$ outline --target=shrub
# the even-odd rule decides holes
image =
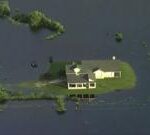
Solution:
[[[29,16],[21,13],[18,13],[11,18],[18,22],[21,23],[29,23]]]
[[[62,113],[66,111],[64,97],[62,96],[57,96],[56,99],[56,111],[60,113]]]
[[[0,88],[0,103],[1,103],[7,100],[9,97],[10,96],[8,91],[6,89],[2,88]]]
[[[10,14],[10,9],[8,1],[1,1],[0,4],[0,17],[3,17],[11,15]]]
[[[122,32],[118,32],[115,34],[115,38],[117,42],[121,42],[123,39],[123,33]]]

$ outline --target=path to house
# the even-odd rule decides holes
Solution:
[[[66,81],[63,79],[56,79],[48,82],[49,84],[53,84],[60,83]]]
[[[63,79],[54,79],[56,80],[47,81],[43,82],[42,80],[42,82],[40,81],[36,82],[35,85],[35,86],[39,88],[45,86],[49,84],[56,84],[66,81]]]

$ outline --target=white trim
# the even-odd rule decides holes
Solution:
[[[89,89],[93,89],[96,88],[96,82],[94,82],[94,87],[91,87],[89,82]]]
[[[83,87],[83,84],[85,83],[68,83],[68,89],[87,89],[87,87]],[[69,85],[71,84],[75,84],[75,87],[70,87]],[[82,87],[78,87],[77,85],[82,85]]]
[[[95,80],[93,80],[89,78],[89,82],[93,82]]]

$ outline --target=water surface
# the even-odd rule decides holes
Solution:
[[[100,96],[96,99],[98,103],[96,103],[89,105],[82,105],[81,112],[75,112],[73,103],[68,103],[68,110],[66,114],[62,115],[58,115],[52,107],[52,102],[47,101],[12,102],[8,103],[8,107],[5,111],[0,113],[0,133],[3,135],[15,135],[19,134],[26,135],[71,135],[122,135],[149,135],[150,131],[149,127],[150,123],[149,114],[150,113],[149,102],[150,88],[149,84],[150,80],[149,75],[150,62],[146,54],[150,49],[142,47],[142,41],[146,41],[149,45],[150,41],[149,37],[150,33],[150,20],[149,16],[150,10],[150,1],[146,0],[75,0],[46,0],[42,1],[30,0],[10,0],[10,4],[12,8],[19,8],[21,11],[28,12],[34,9],[41,9],[49,16],[51,16],[55,19],[60,21],[66,26],[66,33],[59,38],[52,41],[44,40],[44,36],[49,32],[42,30],[40,33],[34,34],[25,26],[15,26],[4,20],[0,20],[0,80],[8,85],[22,81],[37,79],[40,74],[46,71],[48,67],[48,57],[53,56],[55,60],[94,59],[110,59],[114,54],[119,59],[129,62],[133,67],[137,75],[137,87],[132,91],[125,91],[117,93],[113,93]],[[116,43],[113,37],[114,33],[120,31],[124,33],[124,41],[120,44]],[[30,62],[34,60],[39,64],[39,69],[31,69]]]

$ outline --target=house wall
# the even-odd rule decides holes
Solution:
[[[91,89],[96,88],[96,87],[96,83],[94,83],[95,86],[93,87],[90,86],[90,82],[88,85],[87,83],[87,87],[83,86],[83,83],[68,83],[68,88],[69,90],[78,89]],[[70,87],[70,84],[74,84],[76,86],[74,87]],[[78,85],[82,85],[82,87],[78,87]],[[91,83],[92,83],[92,82],[91,81]]]
[[[95,76],[96,79],[100,79],[109,78],[114,78],[114,72],[103,72],[102,70],[98,70],[94,72]]]
[[[104,72],[100,70],[98,70],[94,72],[96,80],[97,79],[104,79],[104,74],[103,76]]]
[[[89,89],[91,89],[96,88],[96,83],[94,83],[95,86],[93,87],[90,86],[90,82],[89,84]]]
[[[107,78],[114,78],[114,72],[104,72],[104,77]]]
[[[87,89],[87,87],[84,87],[83,84],[84,83],[68,83],[68,88],[69,90],[74,89]],[[75,87],[70,87],[70,84],[75,84]],[[78,87],[78,84],[81,85],[82,85],[82,87]]]

